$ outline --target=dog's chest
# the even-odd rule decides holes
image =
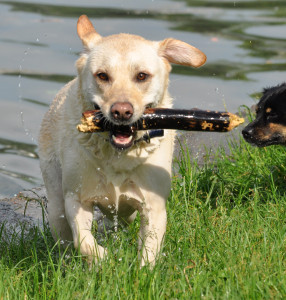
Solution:
[[[135,170],[125,170],[122,167],[119,172],[118,170],[111,161],[97,161],[89,162],[85,161],[85,163],[79,168],[81,169],[79,173],[81,174],[78,179],[77,189],[81,196],[81,201],[91,201],[96,202],[105,200],[115,198],[115,195],[120,194],[121,187],[124,187],[126,190],[126,183],[131,181],[131,178],[135,176],[136,172]]]
[[[118,213],[118,215],[123,216],[129,215],[131,211],[137,210],[142,203],[143,197],[139,186],[134,183],[131,178],[133,174],[125,173],[114,174],[111,178],[104,173],[104,169],[98,168],[91,170],[89,167],[86,172],[87,176],[83,176],[78,186],[78,191],[80,195],[81,202],[87,202],[99,206],[104,213],[108,215],[113,211]]]

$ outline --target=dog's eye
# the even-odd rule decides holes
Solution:
[[[101,80],[104,81],[108,81],[109,79],[108,75],[105,73],[101,72],[95,75]]]
[[[136,78],[138,82],[139,81],[145,81],[148,77],[149,75],[145,73],[141,72],[139,73],[138,73]]]

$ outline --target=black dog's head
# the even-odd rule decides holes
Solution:
[[[249,124],[243,129],[242,133],[245,140],[250,143],[257,146],[262,147],[278,144],[286,144],[286,83],[284,83],[275,87],[264,89],[263,94],[256,108],[256,119]]]

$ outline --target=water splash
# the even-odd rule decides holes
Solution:
[[[29,48],[27,48],[24,52],[24,56],[23,56],[19,65],[18,86],[18,99],[21,105],[20,106],[24,105],[23,104],[22,89],[22,77],[23,65],[25,61],[25,57],[29,54],[31,49]],[[24,113],[21,109],[20,114],[20,116],[21,124],[24,130],[26,136],[30,137],[32,143],[36,144],[36,140],[31,131],[26,125],[24,117]]]
[[[115,235],[118,231],[118,215],[116,210],[116,213],[113,217],[114,227],[114,229]]]

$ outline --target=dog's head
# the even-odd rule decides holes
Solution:
[[[259,102],[256,107],[256,119],[245,127],[242,132],[244,139],[248,142],[254,145],[261,147],[277,144],[286,144],[286,84],[284,83],[275,87],[265,89],[261,98]]]
[[[127,149],[133,145],[136,134],[127,128],[138,120],[147,107],[171,107],[171,99],[168,95],[167,89],[168,85],[168,76],[171,69],[170,63],[174,63],[194,67],[198,67],[205,63],[206,57],[200,50],[181,41],[170,38],[159,42],[148,41],[139,36],[127,34],[119,34],[106,37],[99,36],[87,16],[83,15],[78,19],[77,32],[84,46],[85,50],[77,62],[78,75],[80,84],[80,92],[84,99],[100,110],[107,121],[112,123],[114,129],[110,134],[110,140],[113,146],[119,149]]]

